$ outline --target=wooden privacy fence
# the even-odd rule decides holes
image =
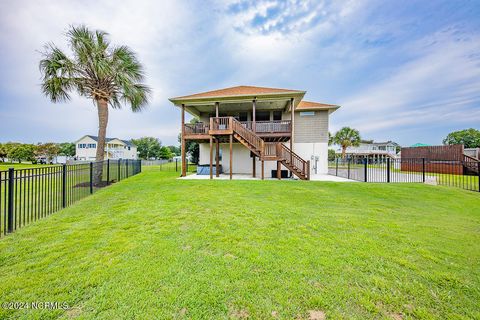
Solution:
[[[93,193],[99,188],[107,186],[114,182],[122,180],[141,172],[141,160],[107,160],[104,161],[70,165],[49,166],[19,169],[12,169],[0,171],[0,236],[5,235],[68,206],[81,199]]]

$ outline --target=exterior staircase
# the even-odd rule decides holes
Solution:
[[[465,175],[479,175],[480,165],[479,159],[469,156],[464,154],[462,164],[463,162],[463,170]]]
[[[282,164],[300,179],[305,180],[310,180],[310,162],[303,159],[282,143],[267,143],[254,132],[232,117],[229,120],[234,138],[262,160],[263,161],[276,161]]]

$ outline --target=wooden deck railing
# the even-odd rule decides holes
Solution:
[[[277,157],[283,160],[292,167],[299,170],[301,175],[305,176],[309,181],[309,172],[310,170],[309,165],[309,161],[304,160],[290,149],[283,144],[278,142],[277,147]]]
[[[262,154],[263,154],[264,147],[264,143],[263,139],[262,139],[250,129],[242,125],[242,123],[232,117],[231,118],[232,122],[232,126],[233,132],[237,133],[239,135],[257,150]]]
[[[233,117],[214,117],[210,118],[210,124],[211,130],[216,130],[214,131],[223,130],[231,130],[231,118]]]
[[[198,122],[200,123],[193,123],[195,124],[188,123],[190,124],[185,124],[185,134],[208,134],[209,128],[210,127],[208,123]]]
[[[277,143],[275,142],[273,143],[265,143],[264,146],[264,156],[267,157],[275,157],[277,156],[277,152],[276,147],[277,149]]]
[[[253,121],[241,121],[242,125],[243,125],[249,129],[258,133],[291,133],[291,120],[275,120],[273,121],[255,121],[255,131],[253,125]]]

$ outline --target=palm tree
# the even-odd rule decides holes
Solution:
[[[332,139],[334,143],[341,146],[342,148],[342,158],[346,158],[345,157],[347,147],[354,146],[359,146],[361,140],[360,135],[358,130],[350,128],[351,127],[344,127],[335,133],[335,134]]]
[[[97,108],[99,125],[96,157],[96,161],[104,160],[106,130],[108,121],[108,107],[115,108],[121,108],[123,104],[128,104],[133,112],[141,111],[147,105],[150,89],[140,82],[144,79],[143,68],[133,51],[126,46],[112,46],[108,39],[108,34],[100,30],[92,31],[83,25],[76,27],[71,27],[67,33],[68,43],[74,56],[69,56],[53,44],[47,44],[39,65],[42,76],[42,91],[53,103],[70,100],[70,92],[75,91],[81,96],[92,99]],[[101,180],[103,166],[99,165],[95,173],[94,183],[98,184]]]

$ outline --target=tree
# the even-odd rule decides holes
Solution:
[[[328,161],[334,161],[336,157],[335,154],[335,150],[333,149],[328,149]]]
[[[65,142],[66,143],[61,143],[57,146],[59,146],[59,155],[70,157],[76,156],[75,155],[76,151],[75,147],[75,143]]]
[[[70,100],[70,92],[75,91],[81,96],[92,99],[97,108],[99,125],[96,158],[97,162],[104,160],[106,130],[108,121],[108,107],[121,108],[122,104],[128,104],[133,112],[137,112],[147,105],[150,89],[145,85],[140,83],[144,78],[143,69],[134,52],[126,46],[112,46],[108,39],[108,34],[98,30],[94,31],[90,30],[84,25],[76,27],[71,27],[67,34],[68,41],[74,56],[70,57],[53,44],[47,44],[43,53],[43,58],[39,64],[42,75],[42,91],[53,103]],[[94,183],[98,185],[102,176],[103,166],[95,166]]]
[[[35,155],[38,156],[45,157],[47,160],[47,162],[52,162],[53,158],[57,156],[59,153],[60,149],[57,144],[53,143],[43,143],[45,144],[40,144],[36,146]]]
[[[443,141],[444,145],[462,144],[466,148],[476,148],[480,147],[480,131],[472,128],[456,131],[449,133]]]
[[[137,146],[137,150],[139,153],[139,157],[142,159],[149,159],[154,158],[156,159],[160,157],[160,155],[161,143],[159,139],[152,137],[141,137],[143,138],[136,139],[132,139],[132,142]]]
[[[0,144],[0,156],[1,162],[4,162],[6,157],[7,157],[8,153],[7,148],[5,144]]]
[[[164,159],[172,159],[173,157],[173,155],[171,151],[168,147],[164,146],[162,147],[161,148],[159,154],[159,158]]]
[[[181,150],[180,150],[181,148],[177,146],[170,145],[169,147],[168,145],[168,147],[172,153],[176,156],[179,156],[181,154]]]
[[[333,142],[338,145],[341,146],[342,150],[342,158],[345,158],[346,151],[347,147],[354,146],[359,146],[361,140],[360,135],[358,130],[347,127],[344,127],[337,131],[333,137]]]
[[[17,144],[9,150],[8,158],[12,160],[17,160],[20,164],[23,160],[28,161],[34,161],[35,159],[35,149],[36,149],[34,145],[26,144]]]

